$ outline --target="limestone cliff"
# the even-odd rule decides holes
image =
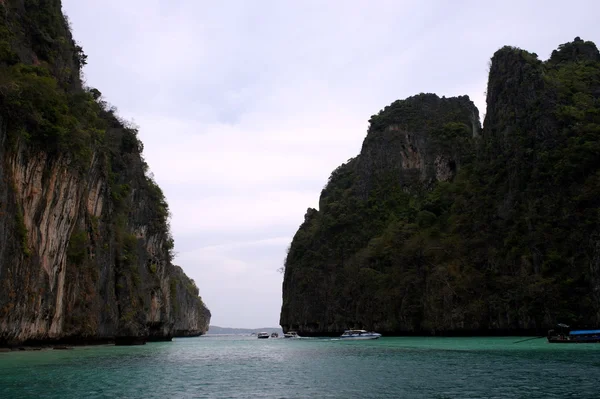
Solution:
[[[180,268],[172,265],[173,242],[168,227],[168,208],[161,190],[147,174],[148,166],[142,158],[142,144],[137,138],[137,129],[116,116],[115,111],[104,102],[99,91],[81,86],[80,69],[85,63],[85,54],[73,40],[59,0],[37,1],[8,0],[0,3],[0,163],[0,345],[28,342],[85,342],[166,339],[180,335],[198,335],[207,331],[210,315],[198,295],[198,290]]]
[[[487,107],[484,128],[480,130],[476,110],[466,97],[441,99],[433,95],[421,95],[395,102],[372,118],[360,155],[335,170],[322,192],[318,210],[310,209],[292,242],[285,263],[282,306],[280,322],[284,330],[295,329],[302,335],[338,334],[346,328],[368,328],[387,334],[541,334],[558,322],[595,328],[600,322],[600,55],[594,43],[577,38],[572,42],[561,44],[544,63],[536,54],[508,46],[497,51],[492,58],[487,93]]]
[[[369,130],[359,155],[336,169],[321,194],[319,210],[309,209],[304,222],[294,237],[286,260],[283,287],[283,302],[280,322],[284,330],[293,328],[305,335],[337,333],[347,328],[364,325],[373,326],[373,317],[377,318],[376,327],[390,332],[396,329],[395,321],[386,318],[384,308],[397,299],[386,295],[383,285],[398,283],[397,291],[404,289],[402,280],[394,282],[382,269],[368,266],[369,252],[382,240],[376,241],[379,235],[398,231],[400,219],[409,216],[427,219],[428,214],[410,215],[415,212],[406,205],[416,200],[439,182],[453,181],[461,165],[470,155],[468,144],[481,131],[477,109],[467,96],[455,98],[440,98],[433,94],[421,94],[392,104],[371,118]]]

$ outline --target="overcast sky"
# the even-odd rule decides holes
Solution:
[[[195,282],[212,313],[211,325],[254,328],[279,325],[282,275],[277,272],[285,257],[286,250],[308,207],[317,207],[319,193],[333,169],[359,152],[371,116],[394,100],[427,91],[447,96],[468,94],[484,115],[488,62],[494,51],[506,44],[530,50],[545,60],[556,46],[577,37],[600,42],[600,3],[596,0],[546,1],[457,1],[302,0],[290,1],[112,0],[63,0],[63,8],[71,21],[75,38],[89,57],[84,71],[88,85],[99,89],[107,101],[117,107],[121,116],[139,125],[146,160],[168,200],[172,214],[171,226],[175,239],[176,261]]]

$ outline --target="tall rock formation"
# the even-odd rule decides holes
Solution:
[[[368,328],[388,334],[505,334],[542,333],[558,321],[589,326],[600,324],[600,56],[594,43],[578,39],[560,46],[545,63],[537,55],[509,46],[496,51],[492,59],[487,94],[487,108],[484,129],[480,130],[476,107],[465,97],[446,99],[423,94],[394,103],[373,117],[360,154],[335,170],[321,194],[319,210],[309,209],[293,240],[285,264],[281,324],[284,329],[297,329],[301,335],[339,334],[345,328]]]
[[[198,295],[198,289],[180,268],[172,265],[173,240],[169,232],[168,207],[161,190],[147,174],[148,166],[142,158],[143,145],[137,138],[137,129],[115,115],[115,110],[104,103],[98,90],[82,87],[80,72],[87,56],[73,40],[59,0],[5,0],[0,6],[0,345],[33,342],[78,342],[158,340],[180,335],[198,335],[207,331],[211,314]]]
[[[371,118],[369,130],[359,155],[334,171],[322,193],[319,204],[320,211],[309,209],[302,226],[294,238],[285,263],[281,324],[284,329],[295,328],[305,335],[313,334],[338,333],[344,329],[357,326],[376,327],[380,330],[391,331],[398,329],[399,322],[390,318],[412,307],[420,293],[409,288],[418,283],[404,279],[404,273],[414,272],[375,253],[384,250],[389,253],[393,244],[384,242],[396,235],[404,235],[404,220],[420,218],[425,223],[434,216],[411,208],[409,203],[416,201],[440,182],[452,181],[464,161],[470,158],[468,143],[479,134],[480,126],[477,109],[467,96],[455,98],[440,98],[433,94],[421,94],[392,104]]]

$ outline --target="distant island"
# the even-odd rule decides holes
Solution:
[[[283,331],[281,327],[266,327],[253,329],[247,328],[234,328],[214,326],[210,325],[206,335],[228,334],[233,335],[246,335],[254,333],[262,332],[262,331],[270,333],[276,332],[280,335],[283,335]]]

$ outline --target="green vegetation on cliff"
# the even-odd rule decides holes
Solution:
[[[210,316],[195,287],[180,269],[172,265],[174,245],[169,226],[169,208],[161,189],[149,175],[137,127],[120,118],[98,90],[82,86],[81,70],[88,58],[72,38],[68,21],[62,13],[60,0],[0,0],[0,210],[0,343],[28,340],[95,338],[105,339],[111,336],[147,336],[164,339],[178,331],[182,334],[200,334],[207,329]],[[180,295],[171,296],[168,284],[172,278],[184,287]],[[35,319],[37,331],[21,327]]]
[[[543,63],[536,55],[510,46],[497,50],[492,59],[487,94],[487,110],[484,128],[480,133],[474,106],[464,97],[445,99],[423,94],[394,103],[372,118],[360,155],[335,170],[321,195],[319,210],[310,209],[293,240],[285,264],[281,326],[311,333],[337,332],[350,327],[372,328],[388,333],[474,333],[541,331],[559,321],[582,325],[600,324],[600,56],[595,44],[578,39],[562,45]]]

